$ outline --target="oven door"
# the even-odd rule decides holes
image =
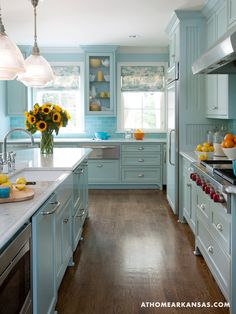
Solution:
[[[26,314],[32,313],[31,300],[31,290],[30,292],[31,282],[30,268],[31,262],[30,246],[31,230],[31,226],[29,223],[7,247],[0,255],[0,314]]]

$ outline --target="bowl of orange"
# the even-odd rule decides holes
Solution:
[[[228,158],[228,159],[235,160],[236,158],[236,136],[230,133],[227,133],[224,138],[224,139],[221,144],[222,149],[224,153]]]

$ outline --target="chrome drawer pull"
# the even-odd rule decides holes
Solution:
[[[98,164],[100,165],[98,165],[96,166],[100,168],[104,166],[102,164]]]
[[[216,227],[219,231],[223,231],[223,225],[219,223],[218,223]]]
[[[80,214],[75,216],[77,218],[83,217],[85,213],[85,210],[83,210]]]
[[[187,187],[191,187],[192,186],[191,183],[187,183]]]
[[[144,147],[139,147],[138,150],[144,150]]]
[[[68,224],[69,219],[67,218],[62,221],[66,224],[67,222]]]
[[[138,177],[144,177],[144,174],[138,174]]]
[[[138,159],[138,162],[144,162],[144,159],[140,159],[142,158]]]
[[[54,201],[56,202],[51,202],[48,204],[55,205],[56,205],[52,211],[44,211],[40,213],[43,215],[50,215],[56,212],[56,211],[60,206],[61,205],[59,201]]]
[[[201,210],[205,211],[206,208],[204,204],[201,204],[200,207]]]
[[[213,254],[214,252],[214,248],[211,246],[209,246],[208,249],[207,249],[209,253]]]

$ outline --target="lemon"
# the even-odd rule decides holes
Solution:
[[[9,181],[2,183],[1,186],[9,186],[12,191],[13,186],[11,182]]]
[[[206,147],[210,147],[211,146],[210,143],[205,142],[204,144],[203,142],[203,146]]]
[[[2,184],[6,182],[8,182],[8,176],[6,174],[2,174],[1,172],[0,177],[0,184]]]
[[[15,187],[17,189],[20,191],[24,190],[25,188],[25,184],[16,184]]]
[[[199,154],[198,159],[201,160],[207,160],[208,159],[208,155],[206,154]]]
[[[209,147],[204,147],[206,146],[202,147],[202,152],[209,152]]]
[[[25,185],[27,181],[24,177],[21,177],[16,179],[16,184],[24,184]]]
[[[214,147],[212,146],[209,147],[209,152],[214,152]]]
[[[202,146],[199,144],[198,144],[195,150],[198,151],[202,151]]]

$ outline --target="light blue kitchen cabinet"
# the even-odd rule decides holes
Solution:
[[[12,116],[22,116],[27,109],[28,98],[27,87],[18,81],[17,80],[13,80],[11,81],[7,81],[6,84],[6,109],[7,115]]]
[[[86,159],[74,172],[73,175],[74,178],[73,183],[74,204],[73,208],[72,221],[72,235],[73,251],[75,251],[82,235],[83,227],[84,222],[88,214],[88,163]]]
[[[233,26],[236,22],[236,4],[235,0],[227,0],[227,4],[228,18],[228,26],[229,28]]]
[[[231,215],[227,213],[223,205],[219,203],[214,203],[209,196],[202,191],[201,187],[196,187],[197,198],[196,215],[196,236],[195,240],[196,252],[200,251],[219,286],[226,299],[230,300],[231,280],[231,224],[232,222]]]
[[[162,188],[162,156],[161,144],[132,143],[130,144],[122,144],[121,149],[121,163],[122,161],[121,176],[122,182],[126,183],[135,184],[155,184]]]
[[[170,67],[174,66],[175,62],[178,62],[179,60],[179,26],[178,28],[177,26],[173,28],[173,32],[170,34],[169,41],[169,65]]]
[[[119,183],[120,179],[120,161],[118,160],[106,160],[102,159],[100,160],[89,160],[88,165],[88,176],[89,184],[102,183],[106,184],[107,183]]]
[[[183,220],[182,217],[186,220],[190,227],[193,233],[195,234],[195,222],[196,220],[195,215],[197,199],[196,189],[195,185],[191,179],[190,178],[190,174],[195,171],[194,170],[191,165],[191,162],[182,156],[180,162],[180,175],[181,173],[180,182],[180,210],[179,217],[180,215],[180,220]]]
[[[99,46],[82,46],[85,52],[85,104],[86,108],[85,113],[86,115],[90,115],[107,116],[116,115],[115,98],[115,52],[117,48],[116,46],[107,46],[103,47]]]
[[[227,119],[232,118],[236,118],[236,112],[234,104],[235,96],[233,85],[235,84],[235,80],[232,76],[222,75],[206,75],[206,117],[209,118]],[[220,37],[224,35],[227,30],[227,5],[226,1],[221,1],[216,7],[211,10],[207,19],[207,47],[212,46]]]
[[[57,295],[56,288],[55,265],[55,210],[58,204],[55,194],[53,194],[32,218],[32,277],[33,287],[32,291],[33,295],[33,314],[45,314],[54,313],[54,309],[56,302]]]
[[[61,281],[63,277],[70,260],[72,257],[72,212],[71,214],[72,208],[72,203],[69,199],[64,205],[60,207],[56,214],[56,279],[57,289],[60,285]]]

